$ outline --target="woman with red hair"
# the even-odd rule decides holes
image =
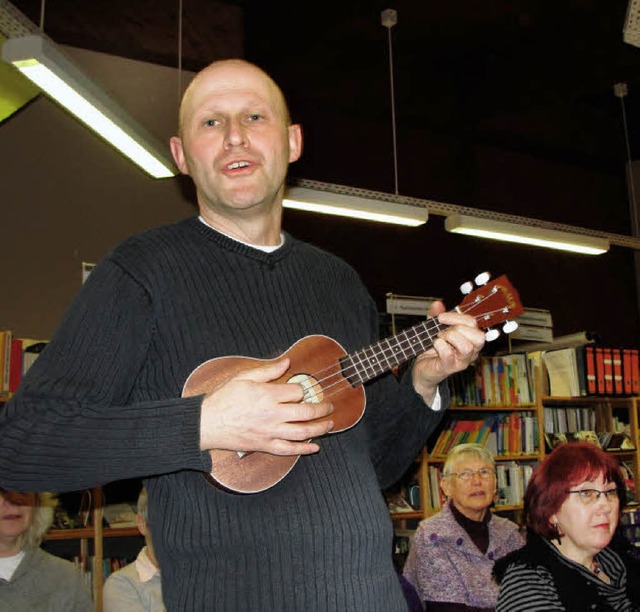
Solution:
[[[624,502],[624,484],[616,458],[587,441],[561,444],[535,470],[526,490],[524,502],[527,531],[527,545],[496,562],[493,573],[500,585],[496,612],[569,611],[583,612],[587,610],[630,612],[640,610],[640,563],[629,553],[629,544],[613,543],[620,512]]]

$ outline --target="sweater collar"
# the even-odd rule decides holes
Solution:
[[[262,245],[257,245],[249,243],[234,237],[212,226],[200,215],[198,218],[200,222],[201,222],[209,228],[217,232],[230,239],[235,241],[248,247],[253,248],[266,253],[271,253],[275,251],[281,247],[285,241],[285,236],[283,232],[280,232],[280,243],[274,246]]]
[[[267,253],[253,246],[249,245],[230,237],[202,222],[196,217],[192,217],[186,220],[186,224],[204,238],[214,243],[228,251],[253,259],[260,262],[270,264],[275,264],[285,258],[295,246],[296,240],[286,231],[282,231],[283,239],[283,243],[273,252]]]

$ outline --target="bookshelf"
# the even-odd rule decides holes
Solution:
[[[640,436],[638,425],[640,420],[640,396],[570,396],[556,397],[548,395],[548,376],[539,352],[528,356],[527,371],[530,400],[521,404],[512,390],[497,395],[498,400],[508,399],[505,403],[464,404],[465,399],[481,395],[478,389],[470,390],[470,381],[478,382],[477,372],[486,366],[476,364],[475,371],[462,373],[451,384],[453,394],[452,402],[444,419],[416,460],[416,465],[405,481],[418,484],[420,502],[408,511],[390,513],[398,530],[406,530],[410,525],[439,511],[438,504],[433,502],[440,487],[434,475],[442,466],[448,450],[457,443],[477,441],[473,437],[480,435],[478,426],[468,437],[450,441],[450,447],[443,443],[443,439],[456,423],[466,421],[485,423],[492,420],[515,422],[515,416],[532,415],[535,425],[527,435],[532,438],[527,445],[520,430],[520,445],[492,447],[498,471],[507,467],[517,467],[528,471],[541,461],[550,448],[546,439],[554,413],[564,413],[559,420],[567,433],[581,429],[597,431],[618,431],[625,429],[634,448],[608,450],[629,468],[630,476],[629,488],[633,497],[629,505],[629,509],[640,508],[637,503],[640,493]],[[510,513],[517,522],[521,520],[522,503],[521,498],[527,480],[525,476],[518,501],[504,499],[493,507],[493,511]],[[482,357],[480,361],[495,359]]]
[[[42,543],[43,548],[53,554],[75,561],[79,571],[85,575],[93,595],[95,611],[102,612],[102,589],[106,576],[104,561],[110,557],[134,558],[144,544],[137,527],[117,528],[105,528],[103,520],[103,510],[105,501],[127,501],[135,504],[141,485],[138,479],[113,483],[104,487],[95,487],[82,492],[73,492],[68,495],[73,498],[85,495],[90,499],[89,507],[83,509],[80,501],[82,521],[73,521],[73,528],[51,528]],[[46,345],[47,341],[29,338],[17,337],[11,330],[3,329],[0,333],[0,407],[9,399],[18,387],[23,376],[28,370]],[[67,495],[57,496],[61,500]],[[86,526],[78,527],[78,522]]]
[[[121,557],[133,560],[144,544],[137,527],[124,527],[112,528],[104,526],[103,513],[105,495],[103,486],[90,489],[92,501],[87,526],[71,528],[53,528],[48,532],[43,545],[44,549],[55,555],[76,560],[79,570],[85,574],[93,595],[95,612],[102,612],[102,594],[104,582],[108,574],[105,570],[105,561],[112,557]],[[121,487],[127,497],[131,496],[129,490],[138,484],[126,482]],[[113,483],[106,488],[110,489],[109,497],[113,495],[113,489],[119,487],[121,483]]]

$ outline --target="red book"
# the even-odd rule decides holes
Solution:
[[[606,394],[605,380],[604,347],[596,347],[595,351],[596,367],[596,382],[597,394],[602,395]]]
[[[587,381],[587,395],[595,395],[598,393],[596,376],[596,368],[595,347],[592,345],[586,345],[585,348],[586,373]]]
[[[622,348],[611,348],[612,355],[613,377],[613,391],[615,395],[623,395],[624,393],[623,375],[622,364]]]
[[[622,349],[622,362],[623,384],[623,393],[626,395],[633,395],[632,378],[632,356],[631,349]]]
[[[604,356],[603,360],[604,366],[604,373],[605,393],[608,395],[612,395],[614,391],[613,358],[613,353],[611,347],[604,347]]]
[[[9,372],[9,392],[13,394],[17,390],[21,380],[23,359],[22,339],[18,338],[11,338]]]
[[[632,391],[634,395],[640,395],[640,368],[639,349],[631,349],[631,373]]]

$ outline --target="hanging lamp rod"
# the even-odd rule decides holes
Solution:
[[[611,233],[575,226],[470,207],[426,199],[375,191],[354,187],[306,179],[291,179],[291,186],[333,194],[356,197],[376,201],[407,206],[425,210],[431,215],[448,217],[454,215],[462,215],[506,223],[517,224],[539,229],[578,234],[585,236],[607,240],[613,245],[640,250],[640,238],[621,234]]]

